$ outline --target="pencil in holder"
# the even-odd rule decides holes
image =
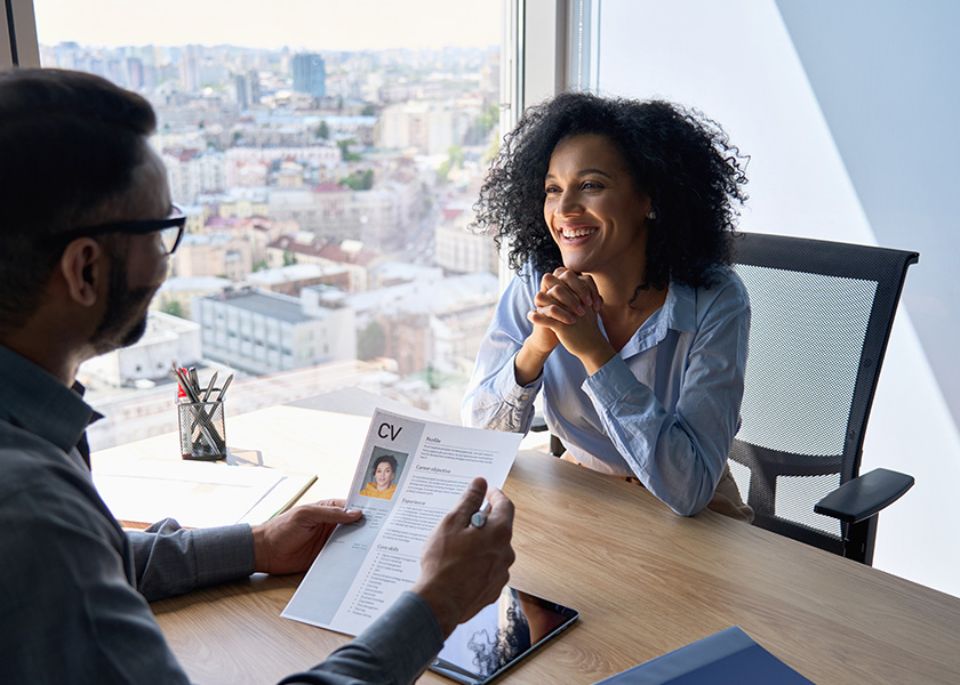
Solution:
[[[184,403],[178,405],[178,413],[181,456],[186,460],[214,461],[227,458],[227,451],[225,437],[225,428],[224,407],[222,401],[208,401],[210,402]]]

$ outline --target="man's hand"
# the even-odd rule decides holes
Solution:
[[[491,505],[484,528],[473,527],[470,523],[471,516],[481,507],[488,484],[481,478],[476,478],[471,484],[455,508],[445,516],[428,541],[421,560],[421,577],[411,590],[423,598],[431,608],[445,637],[458,625],[475,615],[479,610],[495,601],[509,578],[508,568],[516,558],[511,543],[514,508],[512,503],[500,490],[491,489],[487,496]]]
[[[313,504],[299,506],[263,524],[252,527],[254,542],[254,571],[276,574],[283,574],[303,572],[307,570],[338,524],[354,523],[363,516],[360,510],[345,511],[345,500],[324,500]]]

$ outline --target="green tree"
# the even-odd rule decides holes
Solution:
[[[314,132],[316,138],[325,140],[329,140],[330,132],[329,127],[324,119],[316,128]]]
[[[283,255],[283,266],[288,266],[292,265],[297,264],[297,259],[295,254],[289,250],[284,250]]]
[[[341,153],[341,160],[344,162],[360,161],[361,156],[351,151],[350,146],[356,142],[352,139],[341,140],[336,143]]]
[[[454,145],[450,147],[448,151],[448,158],[441,163],[437,170],[438,179],[442,183],[447,183],[450,171],[455,168],[462,168],[464,160],[464,153],[462,147]]]
[[[451,165],[457,168],[462,168],[464,160],[464,153],[462,147],[458,145],[454,145],[449,148],[448,152],[448,156],[451,162]]]
[[[255,262],[252,267],[252,271],[256,272],[268,269],[269,265],[265,259],[262,259]]]
[[[494,103],[489,106],[480,116],[478,120],[479,125],[485,134],[494,128],[494,126],[498,124],[500,115],[499,106]]]
[[[438,179],[440,183],[446,183],[448,180],[449,173],[451,169],[451,163],[449,158],[441,163],[437,170]]]
[[[168,300],[161,305],[160,310],[167,314],[181,318],[186,318],[182,305],[178,300]]]
[[[386,335],[382,326],[376,321],[371,321],[368,325],[359,332],[357,338],[357,354],[359,359],[364,360],[368,360],[383,356],[386,349]]]
[[[340,180],[340,184],[350,188],[355,191],[363,191],[370,190],[373,186],[374,173],[372,169],[358,170],[346,177]]]
[[[377,109],[376,105],[372,104],[367,104],[362,108],[361,113],[362,116],[373,116],[377,115]]]

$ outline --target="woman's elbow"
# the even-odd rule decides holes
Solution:
[[[675,514],[685,517],[692,517],[704,510],[709,504],[713,497],[713,489],[708,489],[701,486],[684,493],[677,497],[664,501]]]
[[[672,511],[679,516],[686,517],[690,517],[694,516],[704,509],[707,503],[692,502],[688,503],[684,503],[676,506],[674,505],[669,505]]]

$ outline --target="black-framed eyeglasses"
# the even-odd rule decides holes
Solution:
[[[183,235],[187,218],[179,207],[173,206],[170,215],[163,219],[128,221],[103,224],[99,225],[68,230],[58,236],[64,245],[75,239],[83,237],[94,237],[113,233],[144,234],[158,232],[165,255],[172,255],[179,245]]]

